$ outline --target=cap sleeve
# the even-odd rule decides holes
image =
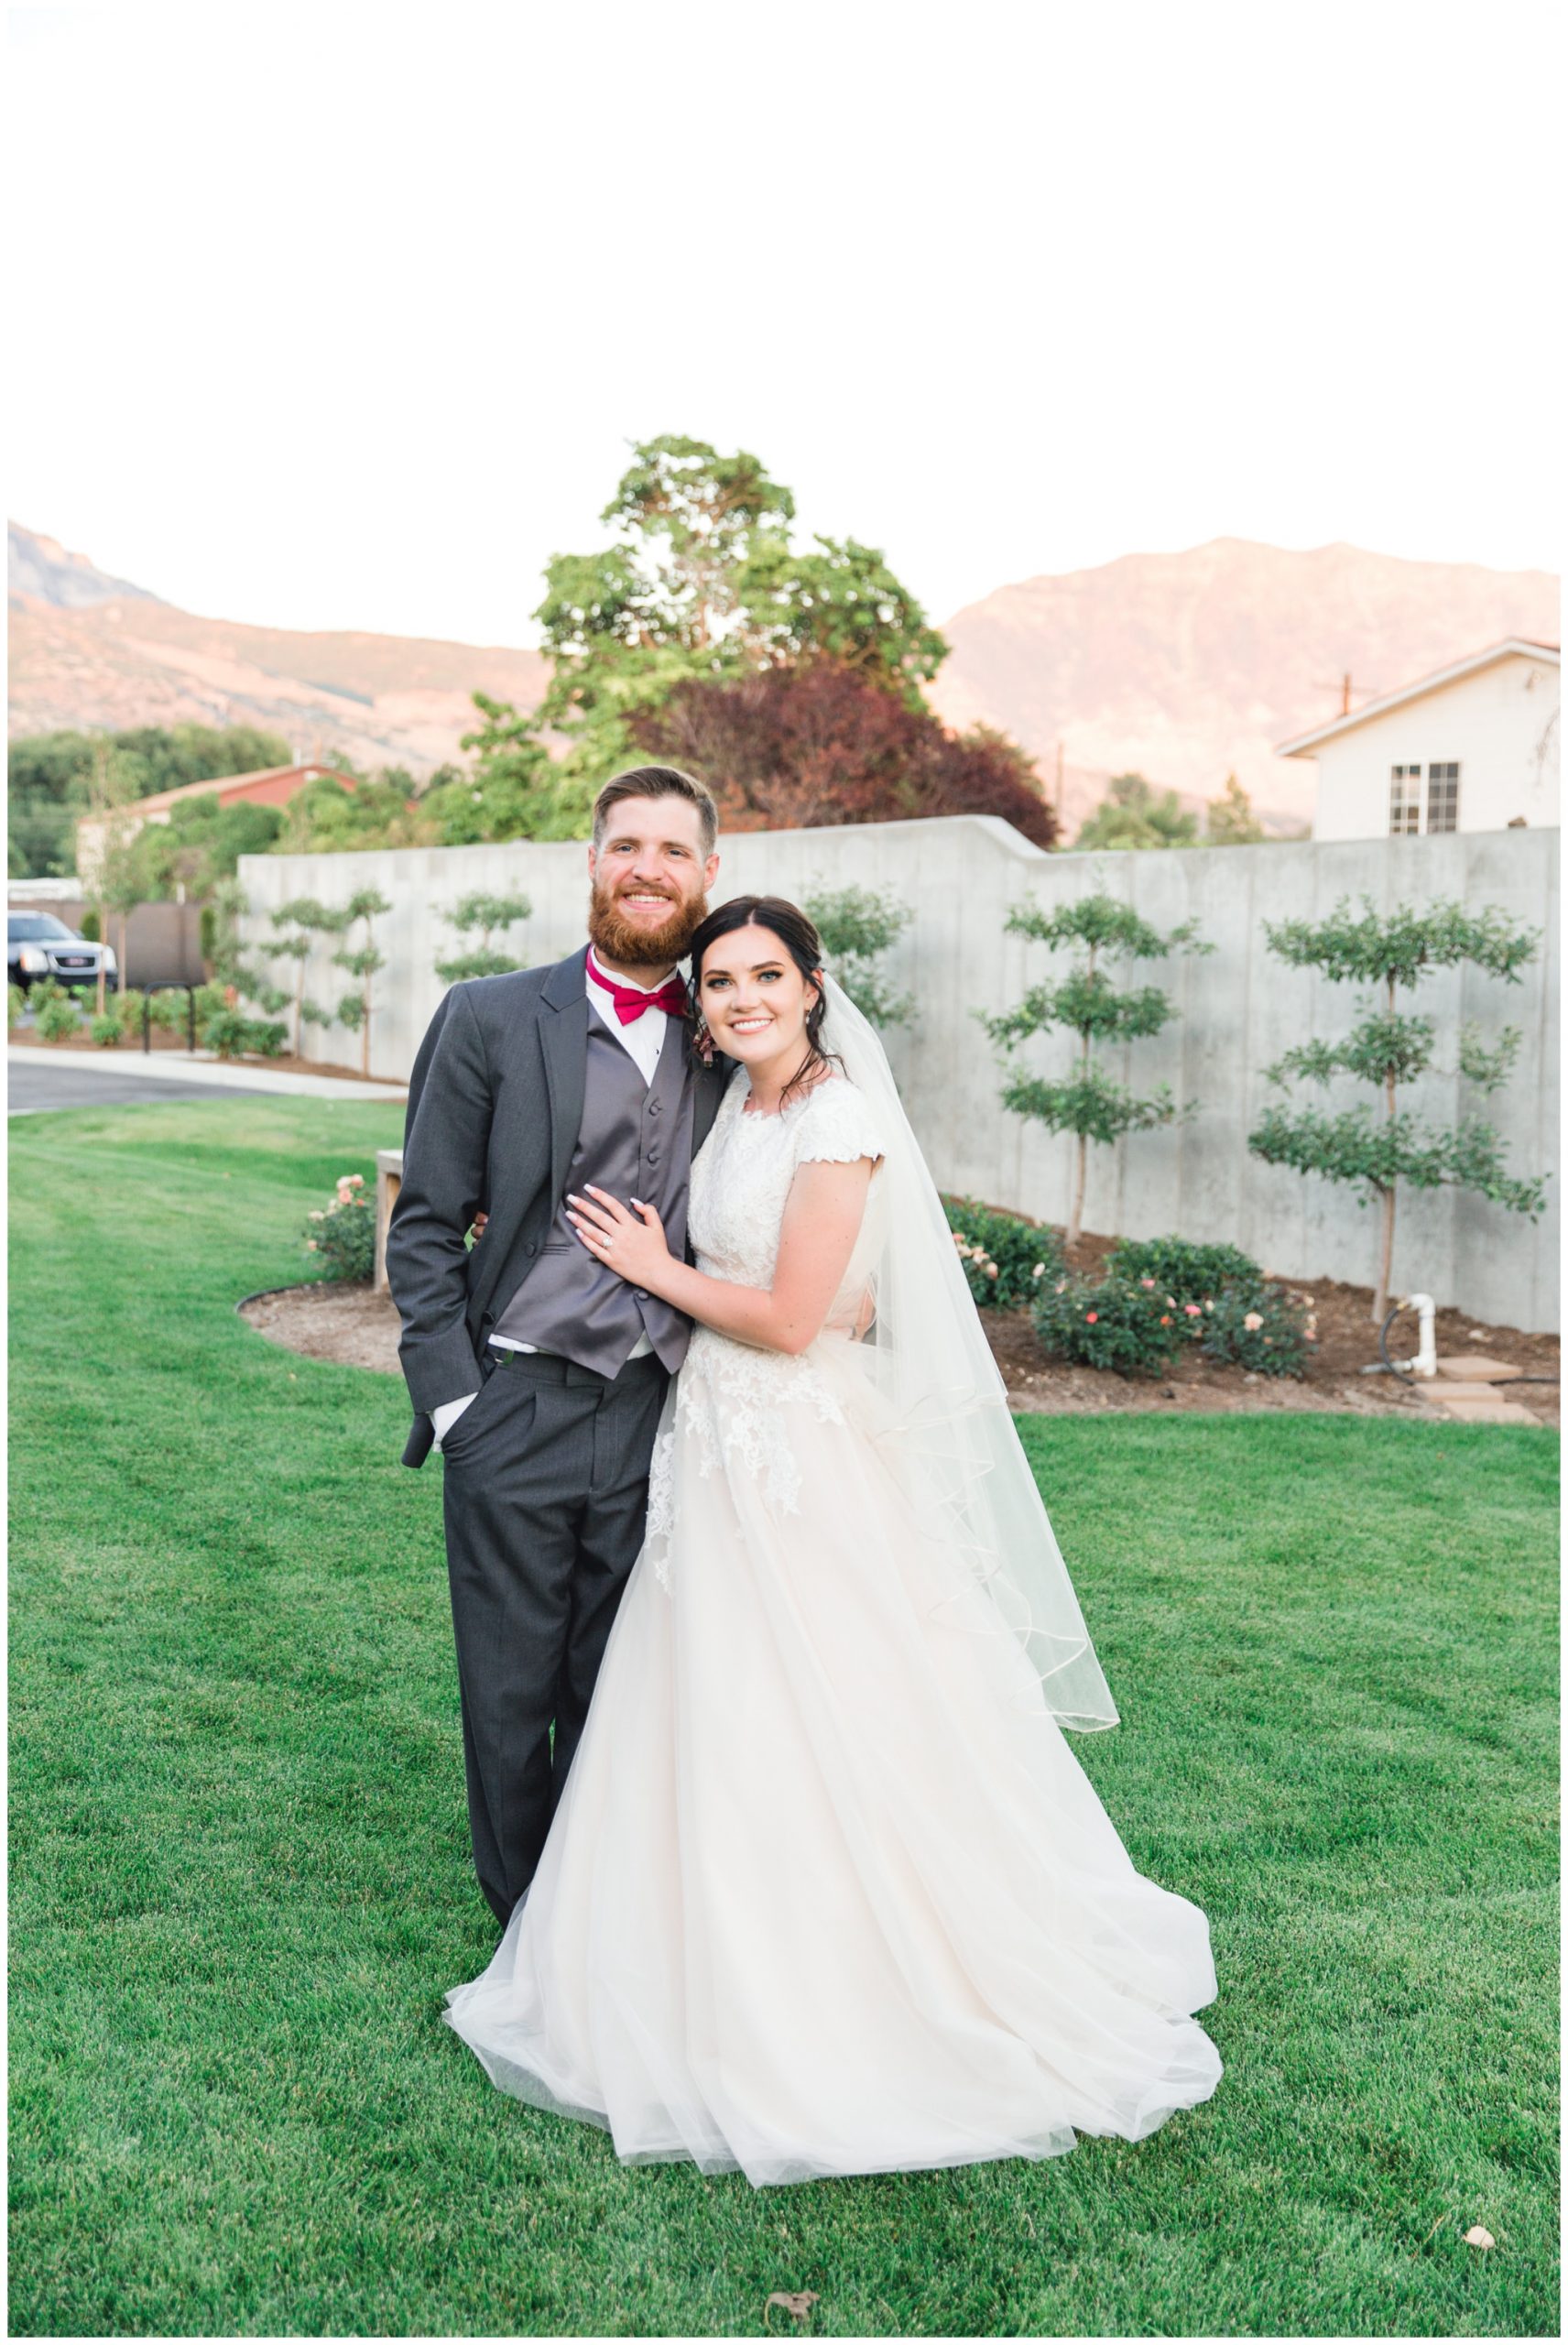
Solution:
[[[818,1082],[802,1107],[796,1148],[796,1162],[853,1162],[864,1157],[881,1157],[887,1144],[866,1096],[846,1077],[835,1076]]]

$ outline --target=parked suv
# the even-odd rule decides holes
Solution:
[[[64,987],[96,987],[102,963],[108,991],[118,991],[119,982],[116,955],[111,947],[88,942],[55,916],[42,911],[21,911],[8,914],[7,978],[27,993],[37,979],[51,978]]]

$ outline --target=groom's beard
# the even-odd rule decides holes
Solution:
[[[691,899],[671,901],[670,918],[654,931],[630,922],[617,910],[613,893],[594,887],[591,890],[587,929],[591,943],[606,960],[624,968],[647,967],[662,970],[685,957],[697,927],[707,915],[706,895],[700,891]]]

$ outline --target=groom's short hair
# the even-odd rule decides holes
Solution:
[[[713,853],[718,829],[718,813],[715,800],[706,787],[693,777],[672,766],[648,765],[628,769],[613,777],[599,792],[593,809],[593,842],[596,850],[602,846],[608,816],[615,804],[633,797],[654,799],[669,796],[683,798],[697,810],[704,856]]]

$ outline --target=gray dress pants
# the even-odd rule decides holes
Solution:
[[[669,1374],[655,1356],[628,1362],[613,1380],[553,1355],[516,1353],[505,1367],[485,1356],[485,1382],[442,1443],[446,1546],[462,1707],[468,1804],[474,1864],[482,1891],[503,1925],[532,1878],[582,1731],[615,1610],[643,1541],[650,1456]]]

